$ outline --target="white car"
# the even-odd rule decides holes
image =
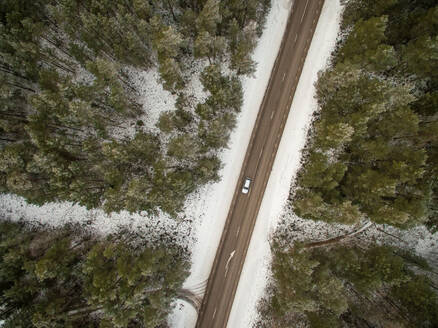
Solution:
[[[244,181],[244,183],[242,189],[242,193],[244,194],[248,194],[250,186],[252,180],[250,178],[246,177]]]

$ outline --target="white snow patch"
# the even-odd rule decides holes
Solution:
[[[156,125],[161,113],[170,110],[175,110],[176,95],[175,95],[164,89],[160,81],[159,73],[156,68],[152,68],[147,71],[144,71],[133,68],[128,68],[128,74],[130,79],[138,93],[137,101],[142,105],[142,113],[137,117],[132,119],[128,119],[119,126],[114,128],[110,131],[110,135],[116,139],[121,140],[125,138],[132,139],[139,129],[145,131],[158,133],[160,131]],[[144,125],[142,127],[137,125],[137,121],[142,121]]]
[[[256,307],[258,299],[263,296],[269,273],[270,251],[269,238],[271,233],[275,230],[288,197],[291,185],[300,166],[301,151],[305,144],[307,131],[311,121],[313,112],[317,109],[317,103],[314,97],[315,91],[313,86],[317,79],[317,73],[325,67],[335,44],[339,30],[341,9],[339,0],[325,1],[303,69],[286,124],[262,203],[241,275],[233,305],[228,323],[229,328],[251,327],[257,319],[257,311]]]
[[[87,70],[81,66],[78,66],[76,69],[76,74],[73,79],[73,82],[76,83],[86,85],[91,85],[95,79],[95,76]]]
[[[141,71],[134,75],[134,81],[136,88],[140,94],[139,101],[143,106],[144,113],[140,119],[145,123],[145,127],[150,131],[157,131],[157,127],[155,125],[158,121],[160,114],[165,111],[170,110],[174,110],[175,108],[176,95],[172,95],[169,91],[165,90],[160,82],[160,78],[159,73],[155,67],[147,71]]]
[[[200,74],[209,63],[205,60],[199,60],[194,62],[189,65],[189,80],[184,88],[184,92],[187,97],[189,97],[189,100],[192,106],[195,108],[196,104],[204,103],[210,94],[206,89],[205,91],[200,79]],[[191,57],[190,60],[194,60]]]
[[[130,80],[138,93],[137,101],[142,105],[142,114],[133,119],[128,119],[118,127],[113,128],[109,134],[119,140],[126,138],[131,139],[135,136],[136,132],[140,130],[159,134],[162,137],[163,141],[167,141],[167,136],[163,135],[156,125],[159,120],[160,114],[167,111],[172,111],[176,109],[177,94],[173,94],[163,88],[160,76],[157,68],[152,68],[147,71],[139,70],[131,67],[127,69]],[[205,61],[198,60],[192,63],[185,74],[189,77],[187,82],[182,91],[188,98],[193,108],[199,103],[204,102],[209,93],[204,90],[200,78],[200,74],[206,65]],[[142,121],[144,126],[138,126],[136,121]]]
[[[375,225],[373,228],[366,231],[358,237],[367,240],[375,240],[379,243],[402,248],[413,252],[427,260],[431,266],[435,268],[438,267],[438,232],[433,234],[423,225],[418,226],[407,230],[401,230],[392,226],[382,225]]]
[[[183,312],[185,313],[187,317],[190,317],[194,319],[192,320],[196,320],[197,316],[197,313],[193,306],[187,302],[182,300],[177,300],[173,306],[174,306],[174,310],[173,313],[179,313]],[[172,318],[174,318],[174,315],[172,315]],[[186,327],[189,328],[189,326]]]
[[[105,235],[118,232],[122,229],[135,233],[139,236],[152,242],[162,239],[169,240],[169,238],[182,246],[187,246],[192,243],[191,234],[191,221],[187,220],[177,221],[161,213],[157,216],[150,216],[145,212],[134,213],[124,212],[107,214],[100,209],[88,210],[84,207],[70,202],[48,203],[41,206],[32,205],[27,203],[24,198],[15,195],[7,194],[0,194],[0,212],[3,216],[2,219],[8,219],[12,221],[23,221],[33,225],[44,225],[56,228],[61,227],[67,224],[77,224],[94,233]]]
[[[221,172],[222,180],[218,183],[205,185],[198,193],[192,195],[188,201],[185,213],[194,219],[194,235],[197,241],[192,250],[192,263],[191,274],[183,286],[188,288],[207,280],[211,269],[235,189],[243,162],[252,131],[270,76],[282,39],[291,6],[291,0],[273,0],[271,9],[267,19],[265,28],[253,55],[253,59],[257,62],[257,70],[253,77],[242,78],[242,83],[244,94],[244,101],[241,112],[238,118],[237,126],[231,135],[229,148],[221,153],[221,160],[225,165]],[[169,319],[169,323],[172,328],[189,328],[195,326],[196,318],[196,313],[186,308],[181,309],[177,307]]]

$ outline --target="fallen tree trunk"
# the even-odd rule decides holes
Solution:
[[[303,246],[305,248],[314,248],[328,245],[337,243],[344,240],[352,237],[364,231],[370,227],[373,223],[372,222],[368,222],[358,229],[344,235],[321,241],[319,241],[308,243]]]

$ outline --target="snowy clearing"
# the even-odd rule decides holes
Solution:
[[[317,103],[314,94],[315,90],[313,86],[317,79],[317,73],[325,67],[335,44],[339,30],[341,7],[339,0],[325,1],[303,69],[286,124],[285,128],[261,206],[242,272],[228,323],[228,328],[251,327],[257,318],[257,311],[256,307],[258,299],[263,296],[263,292],[266,285],[269,273],[270,253],[269,237],[274,230],[278,223],[287,200],[292,181],[293,181],[300,166],[301,151],[305,143],[308,128],[311,122],[313,112],[317,109]]]
[[[137,118],[128,120],[119,127],[114,128],[110,134],[117,139],[127,138],[131,139],[134,137],[137,130],[139,128],[136,123],[138,121],[142,121],[144,126],[140,129],[151,132],[159,132],[159,129],[155,125],[158,121],[159,117],[162,112],[175,109],[176,96],[171,94],[169,91],[163,89],[160,79],[159,73],[155,67],[147,71],[142,71],[131,68],[129,71],[129,76],[140,96],[138,97],[137,101],[142,104],[143,113]]]
[[[177,99],[177,95],[171,93],[163,88],[157,68],[152,68],[147,71],[142,71],[131,67],[128,70],[128,74],[135,88],[139,94],[137,101],[142,104],[143,113],[138,117],[126,121],[119,127],[114,128],[110,134],[120,140],[124,138],[133,139],[137,130],[141,130],[163,135],[156,125],[158,122],[161,113],[175,110],[175,104]],[[205,101],[209,94],[203,88],[200,78],[200,74],[206,65],[205,61],[198,60],[192,63],[184,73],[190,78],[182,91],[188,98],[194,108],[197,104]],[[138,126],[136,121],[143,121],[143,126]]]
[[[40,206],[28,204],[23,198],[15,195],[7,194],[0,194],[0,213],[7,219],[14,221],[24,221],[36,226],[43,225],[51,227],[61,227],[67,224],[76,224],[89,231],[96,234],[105,235],[125,230],[135,233],[140,237],[152,243],[161,239],[173,241],[182,246],[188,246],[193,241],[190,237],[192,228],[190,220],[177,221],[162,214],[155,217],[148,216],[146,212],[134,213],[131,214],[125,211],[118,213],[107,214],[100,209],[88,210],[84,207],[70,202],[50,203]]]

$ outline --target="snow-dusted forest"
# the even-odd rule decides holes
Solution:
[[[2,0],[0,6],[0,320],[2,327],[110,327],[191,328],[197,319],[195,309],[180,297],[182,290],[206,285],[257,115],[272,71],[294,0]],[[228,328],[261,327],[420,327],[438,327],[437,139],[438,133],[438,7],[435,0],[326,0],[308,53],[261,207],[228,324]]]

